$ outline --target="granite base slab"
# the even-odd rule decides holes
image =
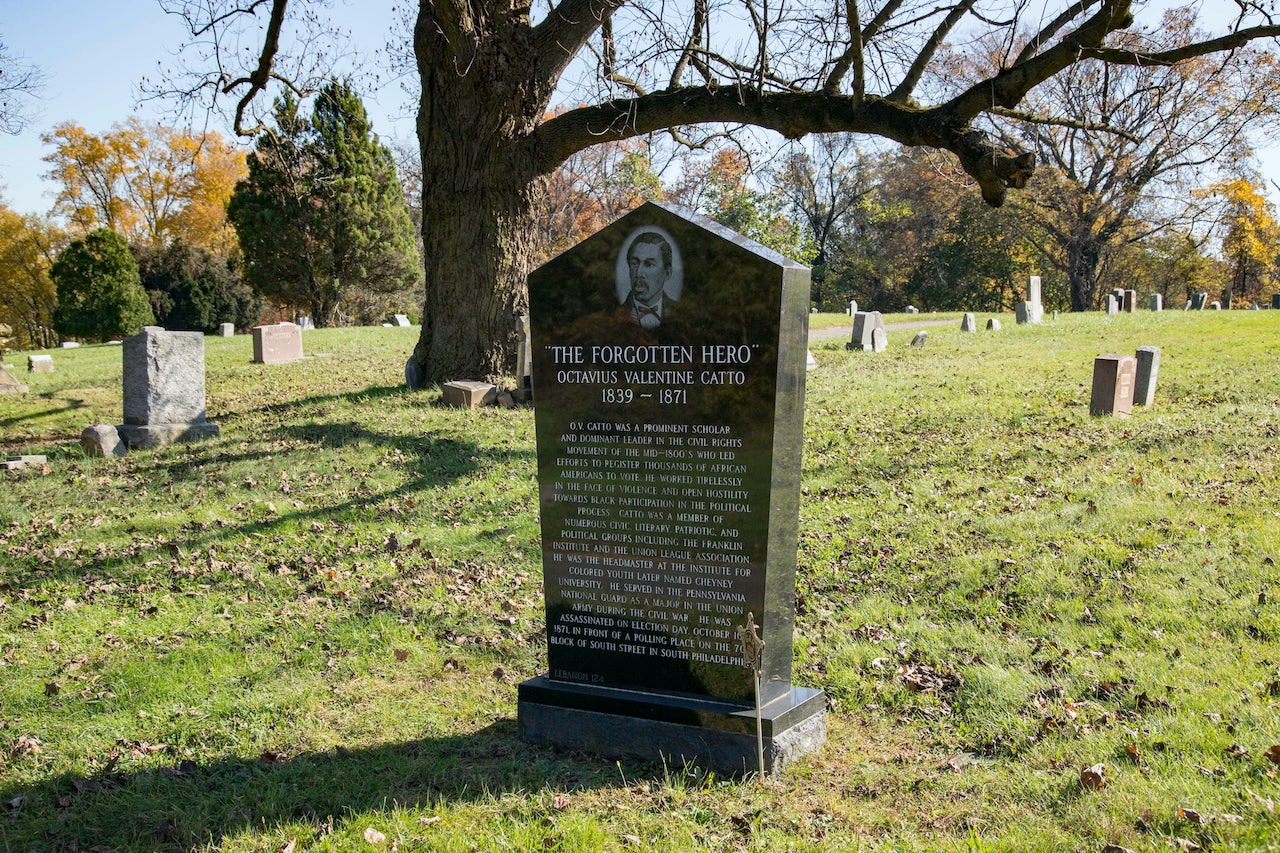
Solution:
[[[148,449],[181,442],[191,442],[220,436],[220,428],[216,424],[209,422],[184,424],[152,424],[146,425],[124,424],[116,427],[120,438],[130,450]]]
[[[573,684],[540,676],[518,685],[518,737],[528,743],[572,749],[612,758],[630,757],[674,767],[692,763],[725,776],[742,776],[758,770],[755,706],[722,700]],[[761,709],[766,771],[779,772],[800,757],[817,751],[825,741],[825,693],[811,688],[794,687]]]

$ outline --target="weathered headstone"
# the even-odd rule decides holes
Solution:
[[[976,320],[973,313],[965,313],[963,316],[960,329],[963,332],[976,332]]]
[[[1021,324],[1038,324],[1043,321],[1044,311],[1041,296],[1041,277],[1037,275],[1031,275],[1028,280],[1027,299],[1015,305],[1016,323]],[[1019,305],[1023,306],[1022,311],[1018,311]]]
[[[20,382],[4,367],[0,365],[0,395],[7,394],[23,394],[28,392],[28,386]]]
[[[885,327],[881,326],[872,329],[872,351],[879,353],[887,351],[887,331]]]
[[[1126,416],[1131,414],[1133,403],[1134,382],[1136,373],[1136,357],[1114,354],[1104,354],[1095,358],[1093,372],[1090,407],[1090,414],[1096,416],[1110,414]]]
[[[1153,312],[1163,312],[1163,296],[1159,293],[1152,293],[1149,297],[1149,310]]]
[[[123,424],[116,427],[120,437],[130,449],[144,449],[184,441],[192,441],[219,435],[219,426],[207,421],[205,407],[204,335],[199,332],[176,332],[153,326],[145,326],[140,333],[123,341]]]
[[[410,321],[407,315],[403,314],[394,314],[393,319],[394,325],[398,327],[410,327],[411,325]]]
[[[1015,320],[1016,324],[1021,325],[1030,324],[1032,321],[1032,304],[1026,300],[1015,303]]]
[[[1222,310],[1222,304],[1218,300],[1214,300],[1209,303],[1208,308],[1211,310]]]
[[[53,356],[46,354],[28,356],[28,372],[37,373],[51,373],[54,369]]]
[[[1128,289],[1123,291],[1122,305],[1124,313],[1136,313],[1137,303],[1137,297],[1136,290]]]
[[[1158,347],[1150,346],[1139,347],[1136,353],[1136,367],[1133,399],[1134,405],[1151,406],[1154,402],[1161,351]]]
[[[920,331],[915,335],[910,343],[910,346],[915,347],[922,347],[926,345],[928,340],[928,335],[927,331]]]
[[[1106,314],[1111,315],[1115,315],[1119,313],[1119,304],[1114,294],[1108,294],[1106,298]]]
[[[252,327],[253,349],[253,363],[278,364],[300,360],[303,356],[300,325],[285,322],[277,324]]]
[[[530,339],[529,315],[519,315],[518,320],[518,325],[520,336],[517,352],[517,371],[518,389],[532,389],[532,349]]]
[[[874,310],[873,312],[859,312],[853,315],[852,340],[845,347],[850,350],[874,351],[873,331],[877,328],[886,329],[882,313]]]
[[[1191,299],[1187,299],[1182,309],[1185,311],[1191,310],[1193,303]]]
[[[1280,309],[1280,293],[1272,294],[1272,298],[1271,309]]]
[[[1002,328],[1002,322],[997,318],[989,318],[985,328],[989,331],[1000,331]]]
[[[909,315],[914,315],[919,314],[919,309],[912,305],[907,305],[903,312]]]
[[[122,456],[127,453],[127,447],[121,439],[117,427],[107,424],[97,424],[89,426],[81,433],[80,442],[82,447],[89,455],[97,457]]]
[[[851,318],[858,313],[858,305],[857,301],[851,299],[849,305],[848,313]]]
[[[489,383],[474,381],[458,380],[444,383],[442,387],[443,401],[444,405],[457,408],[476,408],[493,404],[496,400],[498,393],[496,386]]]
[[[1123,307],[1125,289],[1117,287],[1112,289],[1111,294],[1116,297],[1117,305]]]
[[[1191,306],[1191,310],[1205,310],[1208,304],[1208,292],[1200,292],[1192,295]]]
[[[315,330],[314,320],[309,316],[300,316],[296,318],[296,324],[300,330]]]
[[[419,390],[425,386],[425,378],[422,370],[415,357],[411,355],[407,360],[404,367],[406,387],[411,390]]]
[[[1052,315],[1052,319],[1056,322],[1059,318],[1059,311],[1055,309]]]
[[[233,323],[228,322],[220,323],[219,332],[220,337],[233,337],[235,332],[235,327]]]
[[[806,371],[810,371],[818,368],[819,365],[811,350],[806,350]]]
[[[650,202],[534,271],[529,280],[549,673],[519,687],[519,733],[524,740],[669,763],[698,762],[724,774],[756,770],[756,682],[747,666],[762,636],[759,694],[766,768],[777,768],[820,744],[825,734],[824,695],[790,683],[809,287],[808,270],[708,219]],[[645,327],[630,308],[633,302],[651,302],[661,292],[661,322]]]

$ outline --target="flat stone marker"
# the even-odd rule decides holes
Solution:
[[[529,284],[549,674],[520,684],[518,726],[521,739],[614,756],[630,755],[675,766],[694,761],[725,775],[756,771],[755,678],[746,665],[756,629],[763,640],[760,696],[766,770],[778,768],[819,746],[826,734],[823,692],[790,684],[810,271],[712,221],[682,209],[648,202],[531,273]],[[660,323],[643,324],[630,307],[661,296]]]
[[[1119,305],[1114,294],[1108,294],[1106,298],[1106,315],[1115,315],[1119,313]]]
[[[202,333],[167,331],[160,327],[146,325],[140,333],[123,341],[123,424],[116,427],[120,437],[130,449],[144,449],[185,441],[191,441],[218,436],[220,428],[206,419],[205,402],[204,337]]]
[[[1150,346],[1139,347],[1136,353],[1136,368],[1133,401],[1134,405],[1150,406],[1154,403],[1161,351],[1158,347]]]
[[[398,327],[410,327],[411,324],[407,315],[401,314],[394,314],[393,319],[394,325]]]
[[[127,448],[115,426],[107,424],[96,424],[88,427],[81,433],[80,442],[82,447],[88,455],[97,457],[122,456],[127,453]]]
[[[78,342],[74,341],[65,341],[60,344],[60,348],[67,349],[71,349],[78,348],[82,345]]]
[[[920,331],[915,335],[910,343],[910,346],[915,347],[922,347],[926,345],[928,340],[928,335],[927,331]]]
[[[1124,313],[1135,313],[1137,306],[1137,295],[1135,290],[1129,289],[1123,291],[1122,305]]]
[[[1137,361],[1135,357],[1115,354],[1105,354],[1095,357],[1091,392],[1090,415],[1097,416],[1111,414],[1121,416],[1129,416],[1132,410]]]
[[[257,326],[252,328],[253,346],[254,350],[253,363],[272,364],[287,363],[301,359],[303,355],[301,335],[301,328],[296,324],[285,322],[280,324]]]
[[[235,332],[235,327],[233,323],[225,322],[220,324],[219,330],[219,335],[222,337],[233,337]]]
[[[443,402],[446,406],[458,408],[477,408],[492,404],[496,401],[498,394],[497,387],[491,384],[475,381],[452,381],[442,384]]]
[[[976,332],[976,320],[973,313],[965,313],[963,316],[960,329],[963,332]]]
[[[28,386],[18,381],[9,370],[0,365],[0,395],[7,394],[23,394],[28,392]]]
[[[850,350],[874,351],[873,331],[877,328],[885,329],[885,324],[881,312],[858,312],[853,317],[852,339],[846,348]]]
[[[28,372],[35,373],[51,373],[54,369],[54,365],[52,356],[47,354],[41,354],[28,356]]]
[[[1149,310],[1153,312],[1163,312],[1163,296],[1159,293],[1152,293],[1149,297]]]
[[[1001,321],[997,318],[992,317],[987,321],[986,328],[989,331],[1001,331],[1002,327]]]

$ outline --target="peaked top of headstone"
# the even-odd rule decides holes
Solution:
[[[726,226],[683,206],[664,202],[649,201],[616,219],[600,231],[565,250],[561,255],[571,252],[577,247],[590,242],[597,236],[608,230],[626,228],[625,223],[631,220],[653,219],[656,212],[661,211],[660,217],[664,214],[676,217],[742,248],[780,267],[795,269],[809,269],[802,264]],[[547,262],[552,264],[560,255]]]

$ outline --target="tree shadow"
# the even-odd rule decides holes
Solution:
[[[226,757],[204,764],[185,760],[169,766],[118,771],[110,759],[102,770],[89,778],[64,773],[31,785],[0,781],[0,803],[10,814],[0,824],[0,847],[6,850],[183,849],[214,843],[229,835],[295,821],[315,826],[317,833],[350,815],[402,806],[431,808],[436,803],[463,804],[514,792],[586,790],[626,784],[613,763],[518,742],[515,720],[501,719],[476,732],[352,750],[345,749],[283,757],[267,754],[256,758]]]

